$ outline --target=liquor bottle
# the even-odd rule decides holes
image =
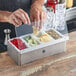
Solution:
[[[67,8],[71,8],[73,5],[73,0],[66,0],[66,6]]]
[[[50,29],[51,28],[53,28],[55,20],[55,7],[58,2],[56,1],[58,0],[47,0],[47,4],[46,2],[44,10],[46,12],[47,16],[45,17],[47,17],[45,21],[44,22],[43,26],[43,30],[46,31]]]
[[[54,10],[55,13],[55,7],[57,3],[58,5],[58,1],[56,0],[47,0],[47,7],[49,7],[53,10]]]
[[[55,26],[54,24],[55,29],[59,30],[60,31],[64,30],[66,25],[66,18],[65,20],[66,12],[66,7],[65,0],[58,0],[58,3],[55,7]]]

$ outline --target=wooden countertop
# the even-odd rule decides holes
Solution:
[[[3,53],[0,54],[0,76],[76,76],[76,32],[71,32],[70,34],[69,32],[70,39],[67,43],[67,51],[64,53],[59,54],[52,56],[51,56],[41,59],[34,61],[28,64],[22,65],[24,66],[19,66],[8,56],[7,52]]]

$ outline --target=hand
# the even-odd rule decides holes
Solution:
[[[26,24],[30,24],[30,20],[28,15],[24,10],[20,9],[19,9],[14,12],[9,14],[8,17],[8,22],[16,26],[18,26],[22,25],[22,23]]]
[[[43,9],[42,6],[36,3],[37,4],[34,4],[31,6],[30,15],[31,22],[36,22],[34,21],[39,22],[34,25],[40,30],[42,27],[42,23],[46,18],[46,14]]]

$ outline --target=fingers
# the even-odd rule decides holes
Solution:
[[[38,29],[39,31],[40,21],[40,12],[38,10],[37,13],[35,16],[36,26]]]
[[[42,24],[43,22],[43,12],[41,12],[37,11],[36,22],[37,20],[37,27],[39,31],[42,27],[44,25]]]
[[[27,24],[27,21],[23,14],[22,14],[19,12],[18,12],[14,14],[16,18],[21,20],[21,22],[24,22],[22,23]]]
[[[41,12],[40,15],[40,20],[43,21],[43,12]]]
[[[30,15],[31,22],[34,22],[34,17],[32,13]]]
[[[22,25],[22,24],[21,20],[17,18],[14,16],[12,18],[12,24],[16,25],[14,26],[18,26]]]
[[[40,14],[40,24],[39,28],[40,30],[43,26],[46,19],[46,14],[43,10]]]
[[[18,10],[12,13],[9,17],[9,19],[10,23],[14,24],[16,26],[22,25],[22,23],[26,24],[30,24],[30,20],[29,17],[26,12],[25,12],[21,9]]]
[[[44,22],[45,21],[47,17],[46,18],[46,13],[43,11],[41,11],[40,14],[40,18],[41,22]]]
[[[22,15],[25,19],[26,17],[27,24],[30,24],[30,20],[28,14],[21,9],[18,10],[22,13]]]
[[[30,14],[31,21],[36,23],[34,25],[40,30],[42,28],[44,20],[45,20],[46,16],[45,11],[44,13],[43,9],[37,7],[33,7],[32,9],[31,7],[31,13],[33,14]]]
[[[35,16],[35,20],[39,22],[40,20],[40,12],[36,9],[37,12]]]

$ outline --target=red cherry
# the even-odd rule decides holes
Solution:
[[[12,43],[20,50],[27,48],[28,47],[24,44],[26,43],[23,43],[21,39],[14,39],[10,41],[12,42],[10,43]]]
[[[21,39],[17,39],[17,42],[20,47],[21,45],[22,47],[23,43]]]

